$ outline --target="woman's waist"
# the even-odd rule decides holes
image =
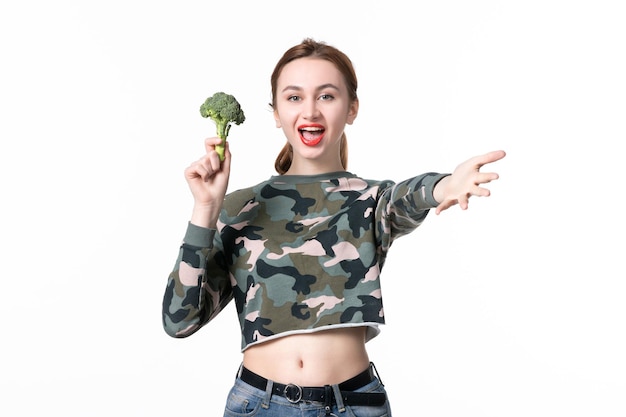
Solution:
[[[286,384],[292,383],[304,386],[322,386],[328,384],[337,384],[349,379],[368,368],[370,362],[365,346],[365,335],[366,329],[362,327],[350,327],[323,331],[307,334],[296,334],[282,337],[252,346],[244,351],[243,365],[251,371],[273,381]]]

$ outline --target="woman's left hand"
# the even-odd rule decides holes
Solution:
[[[451,175],[444,178],[436,185],[433,193],[436,200],[440,203],[436,208],[436,214],[438,214],[456,204],[457,204],[464,210],[468,208],[470,196],[489,196],[491,191],[479,185],[488,183],[499,178],[498,174],[494,172],[486,173],[479,170],[485,165],[497,161],[505,157],[506,153],[501,150],[491,152],[471,158],[457,166]]]

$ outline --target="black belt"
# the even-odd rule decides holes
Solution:
[[[366,370],[354,377],[339,384],[338,385],[344,404],[349,405],[374,406],[382,406],[386,402],[387,398],[385,393],[352,392],[366,385],[374,380],[374,375],[371,365]],[[294,384],[284,384],[273,382],[272,394],[282,396],[292,403],[297,403],[301,401],[313,401],[331,404],[334,398],[334,394],[331,386],[327,385],[322,387],[304,387]],[[260,390],[266,390],[268,379],[256,374],[242,366],[240,373],[240,379],[244,382]]]

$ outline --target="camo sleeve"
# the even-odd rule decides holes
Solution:
[[[223,262],[219,262],[223,257],[221,249],[221,243],[215,229],[202,228],[189,223],[176,263],[168,278],[163,300],[162,313],[163,325],[167,334],[177,338],[186,337],[194,333],[211,320],[228,304],[233,297],[233,293],[227,270]]]
[[[433,196],[434,187],[441,179],[451,174],[445,174],[429,172],[398,183],[389,183],[392,185],[385,187],[381,187],[381,193],[377,207],[377,219],[379,244],[382,251],[386,253],[394,240],[411,232],[421,225],[425,219],[430,209],[436,207],[438,203]]]

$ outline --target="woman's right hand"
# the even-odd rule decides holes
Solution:
[[[205,138],[205,146],[206,154],[186,168],[184,173],[185,177],[194,199],[194,205],[192,213],[191,222],[197,226],[215,228],[217,219],[227,190],[229,178],[231,157],[227,141],[225,146],[224,161],[220,161],[214,146],[221,143],[221,139],[218,137]]]

